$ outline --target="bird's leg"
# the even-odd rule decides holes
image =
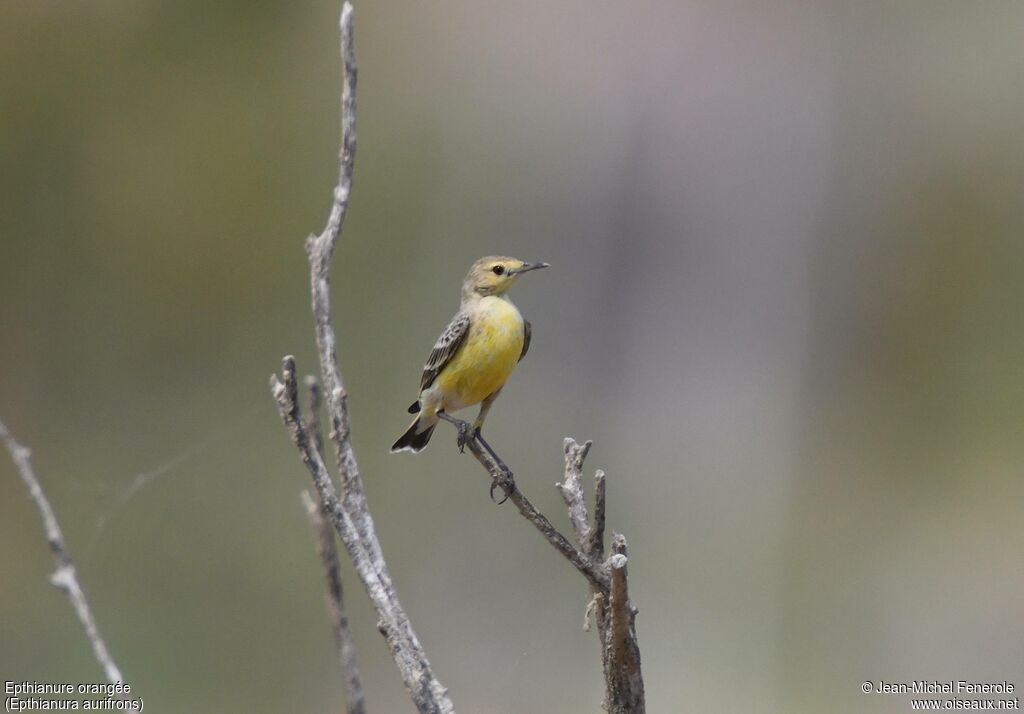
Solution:
[[[458,431],[457,443],[460,453],[464,453],[465,446],[468,441],[476,435],[471,425],[467,422],[453,417],[447,414],[443,411],[438,411],[436,416],[454,425]]]
[[[494,501],[494,490],[500,486],[504,492],[504,498],[497,503],[502,504],[510,497],[515,488],[512,472],[483,437],[480,433],[478,426],[472,426],[467,422],[451,416],[442,411],[438,411],[436,416],[454,425],[458,431],[457,444],[461,454],[466,446],[472,439],[484,449],[493,461],[499,474],[492,474],[492,483],[490,489],[490,498]]]
[[[501,391],[501,387],[482,401],[479,412],[473,424],[475,436],[479,442],[487,451],[494,460],[506,471],[508,471],[507,467],[483,438],[482,435],[482,426],[491,407]]]
[[[499,505],[503,504],[511,495],[515,487],[512,473],[510,469],[496,453],[486,440],[482,437],[479,428],[475,428],[474,435],[477,443],[483,447],[493,460],[500,474],[492,474],[492,483],[490,489],[490,499],[495,502],[494,495],[495,490],[499,485],[504,492],[504,496],[502,500],[498,502]]]
[[[473,425],[476,435],[479,437],[481,433],[483,424],[490,409],[501,391],[501,387],[499,389],[487,396],[481,403],[480,409]],[[487,447],[493,457],[494,453]]]
[[[474,435],[479,444],[480,444],[503,470],[510,473],[508,468],[483,437],[479,427],[474,427]]]
[[[474,434],[478,443],[486,450],[495,463],[502,475],[493,479],[490,491],[491,500],[494,501],[494,489],[500,485],[505,493],[504,498],[499,503],[504,503],[510,496],[514,487],[512,472],[482,436],[482,426],[491,407],[501,391],[501,387],[481,402],[480,410],[474,423]]]
[[[504,496],[501,501],[496,502],[500,505],[508,500],[515,488],[512,472],[483,437],[478,428],[475,428],[474,435],[477,443],[483,447],[493,460],[500,474],[492,474],[492,483],[490,489],[490,499],[495,502],[494,495],[495,489],[500,486],[504,492]]]

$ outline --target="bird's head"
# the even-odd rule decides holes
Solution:
[[[549,267],[547,263],[540,262],[530,263],[514,258],[506,256],[489,256],[480,259],[474,263],[466,277],[463,287],[463,292],[465,296],[479,295],[483,296],[503,294],[513,285],[521,274],[533,270]]]

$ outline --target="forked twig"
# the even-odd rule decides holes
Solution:
[[[310,522],[317,539],[317,548],[325,576],[327,609],[333,628],[335,643],[342,669],[347,714],[365,714],[366,710],[363,686],[347,615],[344,606],[343,589],[333,527],[326,519],[321,506],[305,489],[300,493]]]
[[[323,231],[306,239],[306,250],[310,266],[312,305],[323,388],[330,428],[329,437],[334,446],[340,489],[336,489],[321,455],[305,424],[298,404],[294,357],[285,357],[281,377],[274,376],[271,381],[272,392],[286,427],[312,477],[323,511],[337,532],[377,613],[378,628],[385,638],[404,683],[418,711],[433,714],[447,714],[454,711],[446,689],[435,677],[425,653],[399,600],[380,546],[367,502],[355,454],[351,444],[346,392],[338,363],[330,299],[330,267],[333,254],[349,205],[356,148],[356,85],[357,73],[353,41],[353,8],[347,0],[342,5],[340,21],[342,72],[341,114],[341,148],[339,156],[339,174],[327,223]]]
[[[591,617],[596,621],[600,640],[605,683],[605,710],[611,714],[644,714],[645,698],[635,620],[638,608],[629,600],[627,574],[627,549],[625,537],[616,533],[612,539],[612,556],[603,562],[606,509],[605,473],[598,471],[595,476],[595,504],[593,522],[589,520],[582,485],[583,463],[591,447],[591,441],[580,444],[568,437],[564,441],[565,467],[563,481],[556,485],[567,505],[568,513],[578,547],[574,545],[541,514],[520,491],[509,468],[471,429],[464,444],[488,472],[494,484],[501,488],[518,509],[573,566],[587,579],[591,592],[585,615],[585,626],[588,630]]]

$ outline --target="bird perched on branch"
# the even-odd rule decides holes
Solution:
[[[480,411],[472,427],[474,436],[480,440],[480,432],[488,412],[516,365],[526,354],[530,345],[531,327],[507,296],[507,292],[523,273],[548,267],[548,263],[529,263],[507,256],[488,256],[475,262],[463,282],[460,308],[435,344],[422,373],[419,398],[408,409],[417,416],[405,433],[391,446],[391,452],[408,451],[418,453],[425,448],[439,420],[444,419],[456,425],[459,430],[458,444],[461,450],[471,435],[467,422],[450,417],[451,412],[480,403]]]

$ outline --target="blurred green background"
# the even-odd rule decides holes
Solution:
[[[357,451],[377,525],[401,595],[438,674],[461,712],[598,712],[602,683],[595,635],[581,632],[587,588],[510,506],[492,506],[479,465],[456,451],[448,429],[418,458],[386,453],[404,427],[423,359],[457,304],[459,280],[477,256],[502,252],[554,266],[522,281],[512,296],[534,324],[533,348],[490,416],[489,434],[539,508],[566,525],[558,493],[563,435],[596,440],[587,466],[609,473],[610,526],[627,534],[650,712],[907,712],[909,697],[860,694],[863,680],[957,679],[1024,682],[1024,409],[1024,94],[1023,5],[1018,2],[488,2],[358,2],[359,140],[354,199],[332,272],[336,318]],[[150,712],[338,712],[341,686],[322,600],[321,575],[298,493],[309,481],[281,426],[266,383],[284,353],[296,353],[302,371],[315,370],[303,237],[323,226],[336,173],[339,68],[335,2],[4,1],[0,10],[0,417],[33,452],[110,648]],[[25,490],[5,456],[0,462],[0,679],[91,682],[101,678],[67,602],[46,580],[52,563]],[[360,587],[347,568],[348,598],[372,712],[412,712]]]

